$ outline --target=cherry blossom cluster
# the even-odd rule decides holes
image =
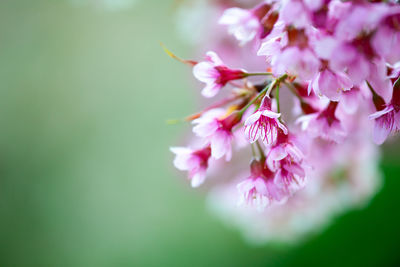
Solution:
[[[204,85],[201,93],[207,100],[216,98],[207,108],[185,119],[194,125],[193,132],[197,139],[186,147],[174,147],[170,149],[176,156],[173,164],[180,170],[187,171],[193,187],[201,186],[208,176],[226,176],[230,169],[246,173],[238,178],[225,177],[219,186],[215,186],[214,202],[238,202],[244,209],[251,210],[253,206],[258,212],[256,216],[278,216],[308,215],[298,210],[307,210],[314,202],[339,192],[344,184],[351,186],[351,202],[375,191],[378,181],[368,177],[377,177],[377,145],[383,144],[387,138],[400,130],[400,5],[395,1],[288,0],[255,1],[252,7],[232,1],[216,1],[213,5],[224,9],[215,22],[215,30],[219,37],[209,39],[208,47],[217,52],[210,51],[205,54],[204,60],[192,61],[178,59],[191,67],[195,78]],[[248,167],[236,168],[244,162]],[[361,169],[369,169],[366,175]],[[221,29],[228,32],[224,36]]]

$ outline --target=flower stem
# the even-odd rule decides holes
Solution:
[[[264,94],[269,88],[271,84],[268,85],[255,97],[247,103],[247,105],[240,110],[239,109],[239,113],[243,114],[246,110]]]
[[[251,146],[252,154],[253,158],[257,158],[257,154],[255,150],[254,144],[252,142]]]
[[[267,72],[262,72],[258,73],[247,73],[246,72],[245,77],[254,76],[273,76],[273,73]]]
[[[260,154],[260,158],[263,162],[264,161],[266,157],[262,148],[258,140],[257,139],[256,144]]]
[[[277,113],[280,113],[280,102],[279,93],[280,91],[279,84],[276,88],[276,93],[275,97],[277,102]]]
[[[272,90],[287,78],[288,76],[289,75],[285,74],[280,77],[276,79],[271,83],[266,86],[256,97],[249,101],[249,103],[244,107],[241,110],[237,111],[241,114],[242,114],[255,102],[262,96],[264,95],[264,93],[269,96]]]

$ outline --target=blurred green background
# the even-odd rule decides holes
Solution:
[[[178,145],[183,132],[189,128],[185,125],[167,126],[164,120],[192,113],[197,105],[189,69],[173,61],[165,55],[159,45],[160,40],[181,55],[189,57],[192,53],[190,48],[177,38],[174,22],[174,0],[155,1],[143,0],[128,8],[119,10],[109,10],[93,5],[76,5],[74,1],[36,0],[0,0],[0,266],[289,266],[293,265],[342,266],[400,266],[399,242],[400,238],[399,210],[400,164],[398,145],[392,144],[386,147],[382,166],[385,176],[384,188],[373,200],[367,209],[353,211],[341,217],[322,234],[294,247],[274,246],[252,246],[245,243],[237,230],[228,228],[210,214],[205,207],[205,193],[201,190],[191,190],[183,175],[172,168],[172,155],[167,148],[171,145]]]

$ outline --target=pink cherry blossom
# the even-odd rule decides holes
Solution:
[[[373,134],[374,142],[379,145],[383,144],[389,135],[392,131],[400,129],[400,113],[395,111],[394,107],[391,104],[384,109],[370,115],[369,118],[375,121],[374,130]]]
[[[279,162],[284,159],[288,158],[290,162],[301,163],[304,158],[304,154],[293,141],[293,135],[288,135],[279,130],[278,137],[276,143],[268,147],[268,152],[266,160],[267,165],[271,170],[276,171],[280,168]]]
[[[240,196],[239,204],[245,204],[256,207],[257,209],[261,211],[269,205],[274,204],[281,204],[287,200],[289,193],[283,189],[278,187],[274,182],[274,173],[269,170],[263,162],[255,160],[253,160],[251,164],[251,174],[248,178],[237,185]]]
[[[270,169],[276,172],[274,183],[279,187],[292,194],[304,187],[305,183],[306,174],[304,168],[305,168],[304,161],[304,155],[302,151],[297,147],[293,141],[293,137],[287,135],[282,132],[279,132],[278,138],[276,143],[268,148],[269,151],[267,155],[266,163],[269,168]]]
[[[216,51],[230,62],[237,64],[238,69],[232,69],[226,66],[215,52],[208,52],[206,60],[195,65],[193,69],[194,76],[206,85],[202,92],[205,97],[213,97],[229,83],[221,99],[208,105],[194,115],[185,118],[195,124],[193,129],[203,152],[200,157],[197,150],[178,148],[172,149],[176,156],[174,163],[180,169],[187,170],[193,185],[199,185],[212,170],[208,167],[208,161],[224,158],[228,161],[232,158],[232,146],[243,148],[234,150],[235,157],[233,162],[217,161],[212,166],[220,170],[210,189],[220,188],[213,204],[224,202],[232,204],[230,211],[236,214],[236,220],[242,222],[245,229],[251,228],[253,235],[267,232],[275,237],[289,238],[292,233],[305,233],[314,230],[314,225],[325,225],[338,211],[358,204],[360,199],[369,200],[379,187],[380,176],[378,170],[379,161],[377,144],[382,144],[387,138],[400,130],[400,6],[393,0],[384,1],[302,0],[266,0],[226,1],[211,1],[215,12],[204,20],[204,26],[209,32],[200,34],[203,38],[198,51],[211,50]],[[232,177],[248,166],[249,159],[253,159],[250,165],[250,174],[233,182]],[[217,27],[211,22],[216,21],[221,13],[219,24],[227,26],[231,38],[221,32],[226,27]],[[233,206],[239,190],[242,207]],[[315,221],[299,228],[299,218],[304,222]],[[225,207],[219,210],[219,214],[226,214],[229,210]],[[263,212],[256,215],[250,205]],[[193,62],[174,57],[183,63]],[[221,195],[229,188],[230,194]]]
[[[227,9],[223,14],[219,21],[219,24],[227,25],[229,33],[233,35],[240,43],[242,46],[254,39],[260,32],[261,38],[265,37],[266,33],[262,24],[262,20],[271,8],[271,6],[263,3],[257,7],[251,10],[248,10],[236,7]],[[274,19],[273,23],[276,21]]]
[[[306,174],[303,168],[300,164],[294,162],[290,162],[287,157],[280,162],[280,167],[277,172],[274,179],[274,183],[280,188],[282,188],[286,191],[292,194],[303,188],[305,186],[305,182]]]
[[[259,109],[253,114],[247,118],[244,124],[245,126],[245,134],[252,144],[260,138],[267,144],[271,144],[275,142],[278,134],[278,129],[281,129],[286,135],[288,132],[287,128],[279,121],[281,114],[272,111],[269,97],[265,96],[261,104]]]
[[[177,155],[176,156],[174,162],[175,167],[180,170],[184,171],[188,171],[188,176],[191,181],[192,187],[197,187],[203,183],[206,177],[206,173],[209,159],[211,155],[211,148],[208,146],[204,148],[199,150],[193,150],[189,148],[183,147],[171,147],[170,150]]]
[[[225,155],[226,160],[229,161],[232,155],[232,147],[231,143],[233,139],[232,128],[240,122],[241,118],[241,114],[234,113],[225,118],[220,116],[223,116],[220,110],[210,110],[197,119],[193,120],[193,124],[198,124],[193,128],[193,132],[197,135],[206,139],[210,143],[211,147],[211,154],[214,159],[219,159]]]
[[[231,69],[224,65],[222,61],[215,52],[207,52],[206,61],[196,64],[193,69],[193,75],[200,81],[206,83],[206,87],[202,91],[203,96],[208,97],[212,97],[216,95],[220,90],[223,87],[229,82],[233,80],[242,79],[246,76],[246,72],[243,70],[235,70]]]
[[[400,130],[400,77],[395,82],[393,86],[393,94],[391,102],[387,106],[383,105],[384,100],[373,91],[374,96],[373,100],[376,107],[378,111],[374,113],[369,116],[370,119],[375,121],[373,134],[374,142],[379,145],[384,143],[387,138],[392,132]]]

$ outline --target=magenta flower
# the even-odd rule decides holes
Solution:
[[[286,135],[288,132],[287,128],[279,121],[281,114],[272,111],[269,97],[265,96],[263,100],[259,109],[253,114],[247,118],[244,124],[245,126],[245,134],[252,144],[256,141],[261,137],[261,138],[265,143],[270,144],[274,143],[276,141],[278,133],[278,129],[281,129]]]
[[[251,174],[248,178],[237,185],[237,188],[240,195],[239,205],[244,204],[255,207],[261,211],[266,207],[274,203],[280,204],[286,201],[288,197],[288,192],[277,186],[274,182],[274,173],[269,170],[267,166],[262,162],[254,160],[251,164]]]
[[[203,183],[206,177],[206,173],[208,166],[208,161],[211,155],[211,148],[208,146],[204,148],[199,150],[193,150],[188,148],[182,147],[171,147],[170,150],[177,155],[176,156],[174,162],[175,167],[180,170],[184,171],[188,171],[188,177],[191,181],[192,187],[197,187]]]
[[[211,154],[213,158],[218,159],[225,155],[227,162],[231,159],[232,152],[232,148],[231,143],[233,138],[232,129],[241,119],[241,115],[234,113],[225,118],[221,117],[223,115],[221,110],[212,110],[202,115],[202,116],[192,122],[197,125],[193,128],[193,132],[197,135],[206,139],[210,143],[211,147]]]
[[[206,83],[206,87],[202,91],[203,96],[208,97],[212,97],[216,95],[223,86],[225,86],[228,82],[246,77],[246,72],[242,70],[234,70],[226,67],[222,61],[215,52],[207,52],[206,61],[196,64],[193,69],[193,73],[196,78],[200,81]]]

